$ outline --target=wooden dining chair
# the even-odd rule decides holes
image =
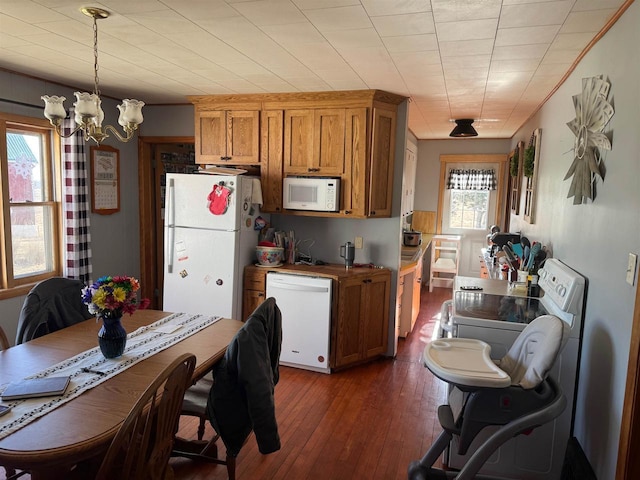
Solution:
[[[274,387],[278,380],[278,368],[281,346],[281,313],[274,298],[268,298],[257,307],[231,342],[224,357],[214,369],[213,374],[200,380],[186,391],[183,401],[181,415],[194,416],[199,419],[197,441],[177,438],[172,455],[219,464],[226,466],[229,480],[235,480],[236,460],[240,450],[247,440],[253,426],[248,425],[254,418],[255,411],[249,411],[249,406],[267,399],[247,398],[253,388],[246,388],[245,382],[255,380],[260,376],[250,379],[241,377],[238,366],[239,362],[246,368],[249,362],[258,362],[260,366],[255,365],[255,371],[262,371],[266,376],[270,376]],[[261,427],[256,433],[260,451],[266,453],[277,450],[280,444],[276,433],[277,441],[270,435],[265,435]],[[224,406],[222,416],[229,418],[214,418],[212,413],[215,409],[215,388],[221,385]],[[253,339],[257,333],[267,345],[266,351],[259,350],[270,358],[256,358],[252,351],[257,349]],[[206,421],[210,421],[216,431],[214,437],[207,441],[203,440]],[[217,443],[220,438],[224,444],[227,453],[223,459],[219,454]],[[260,424],[275,425],[275,410],[273,416]],[[262,413],[269,411],[268,404],[262,404],[258,407]]]
[[[195,355],[183,354],[162,371],[145,391],[129,413],[113,440],[104,458],[95,480],[106,480],[114,478],[125,480],[160,480],[171,477],[171,470],[168,463],[173,446],[175,434],[177,430],[181,405],[186,388],[190,384],[196,361]]]

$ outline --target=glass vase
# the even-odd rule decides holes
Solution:
[[[102,325],[98,333],[98,341],[101,352],[105,358],[115,358],[121,356],[125,349],[127,337],[127,333],[121,322],[122,316],[101,315],[99,318],[102,320]]]

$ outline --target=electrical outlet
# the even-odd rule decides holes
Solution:
[[[636,268],[637,260],[637,255],[635,254],[629,253],[628,265],[626,273],[626,281],[629,285],[633,286],[634,284]]]
[[[355,248],[358,249],[362,249],[363,247],[363,237],[357,236],[355,238]]]

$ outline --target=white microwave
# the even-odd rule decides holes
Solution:
[[[340,178],[327,177],[288,176],[283,179],[283,208],[288,209],[318,211],[335,212],[339,211],[340,187]]]

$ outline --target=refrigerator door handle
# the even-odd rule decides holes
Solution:
[[[167,194],[167,207],[165,212],[167,224],[167,231],[168,235],[166,247],[166,253],[165,257],[167,260],[167,273],[173,273],[173,263],[175,236],[175,211],[174,205],[175,197],[174,199],[175,192],[174,183],[174,179],[170,179],[169,182]]]
[[[326,292],[330,290],[326,287],[320,287],[308,285],[302,285],[273,281],[272,285],[274,288],[278,288],[284,290],[288,290],[310,292]]]

